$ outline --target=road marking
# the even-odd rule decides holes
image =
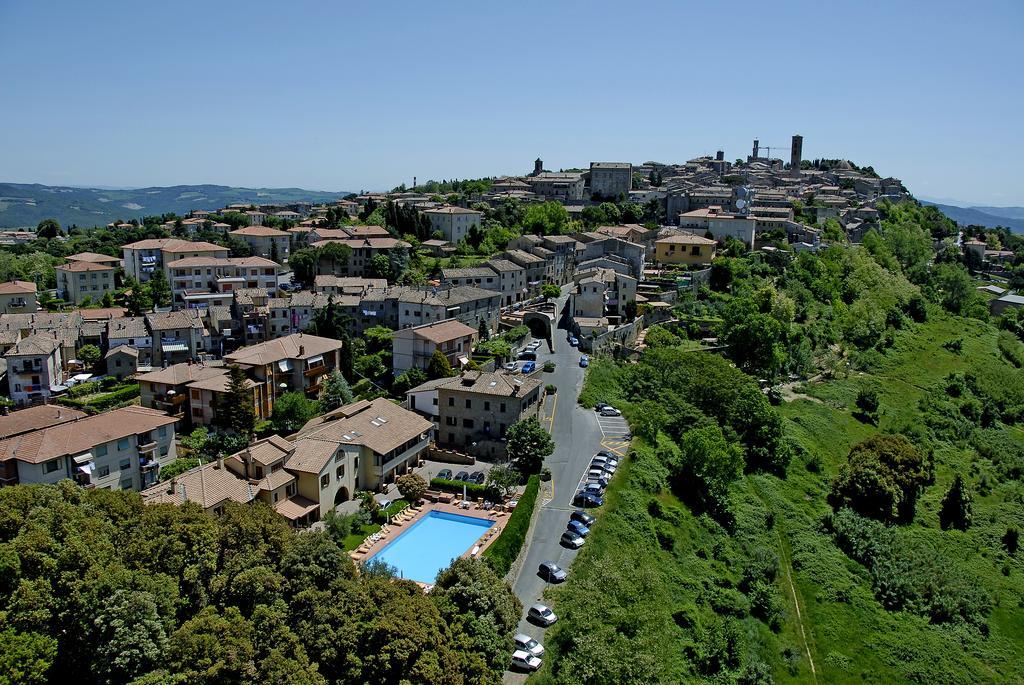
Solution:
[[[553,432],[553,424],[555,419],[555,415],[557,408],[558,399],[559,395],[556,391],[552,405],[551,413],[549,419],[549,432]]]

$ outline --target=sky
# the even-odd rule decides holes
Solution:
[[[643,2],[362,2],[227,0],[144,2],[0,0],[0,182],[133,187],[202,183],[344,191],[389,189],[403,182],[527,173],[539,155],[548,169],[588,166],[590,161],[678,162],[721,149],[728,159],[746,158],[753,139],[787,148],[793,133],[804,135],[804,158],[847,158],[903,180],[914,195],[988,205],[1024,205],[1019,166],[1024,156],[1024,1],[842,2]]]

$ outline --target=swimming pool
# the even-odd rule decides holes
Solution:
[[[494,525],[494,521],[444,512],[431,511],[366,561],[382,561],[398,569],[401,577],[429,584],[434,583],[438,572],[450,565],[453,560],[469,550],[488,528]]]

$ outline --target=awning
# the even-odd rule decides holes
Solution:
[[[467,365],[469,362],[469,358],[466,356],[459,356],[457,359],[460,365],[463,366]]]
[[[188,352],[188,346],[183,343],[171,343],[169,344],[164,344],[162,347],[162,351],[166,353],[184,352]]]
[[[279,370],[283,372],[287,372],[293,370],[293,365],[291,359],[287,359],[278,361],[278,366]]]
[[[84,453],[77,455],[73,457],[74,462],[79,465],[85,464],[92,461],[93,455],[89,452],[84,452]]]
[[[82,473],[92,474],[94,470],[94,464],[90,462],[86,464],[78,466],[76,470]]]
[[[376,311],[363,309],[361,313],[365,316],[377,316],[377,312]]]
[[[307,360],[307,366],[312,367],[322,363],[324,358],[323,355],[318,355],[313,357],[312,357]]]

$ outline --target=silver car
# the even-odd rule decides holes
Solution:
[[[607,406],[600,410],[601,416],[610,417],[618,417],[622,415],[621,411],[611,406]]]
[[[536,639],[521,633],[517,633],[514,637],[515,646],[517,651],[524,651],[538,658],[544,656],[544,648]]]
[[[560,541],[562,544],[573,549],[578,549],[583,546],[585,539],[578,534],[572,531],[567,531],[562,534]]]
[[[540,668],[542,661],[538,658],[525,651],[517,650],[512,654],[511,664],[513,668],[529,671],[535,671]]]
[[[555,623],[558,619],[557,615],[548,606],[538,603],[530,606],[527,613],[527,618],[532,621],[538,623],[543,626],[549,626]]]

